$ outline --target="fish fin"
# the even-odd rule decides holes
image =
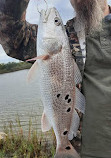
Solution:
[[[75,96],[76,94],[76,99],[75,108],[77,109],[84,114],[85,112],[85,99],[84,95],[80,92],[78,88],[76,86]]]
[[[80,118],[79,118],[78,114],[74,108],[74,112],[72,117],[72,121],[69,133],[68,134],[68,139],[71,140],[75,137],[77,136],[77,132],[79,127],[80,122]]]
[[[29,83],[34,77],[36,73],[36,71],[38,68],[38,64],[35,60],[35,62],[30,69],[27,76],[27,82]]]
[[[77,132],[79,127],[80,122],[80,118],[79,118],[78,114],[74,108],[73,116],[72,117],[72,121],[70,129],[68,136],[68,139],[71,140],[75,137],[77,136]],[[84,114],[85,112],[85,100],[84,95],[80,92],[78,88],[76,86],[76,92],[75,90],[76,98],[76,103],[75,108]]]
[[[79,69],[75,61],[74,62],[74,76],[75,84],[78,84],[82,82],[82,77]]]
[[[49,55],[47,53],[46,55],[42,55],[35,57],[31,59],[25,60],[28,61],[34,61],[39,59],[44,60],[45,60],[49,59]]]
[[[63,149],[63,147],[60,148],[60,147],[57,150],[56,154],[54,158],[80,158],[79,154],[76,151],[71,144],[67,146],[68,147],[68,149]],[[70,148],[70,149],[69,149]]]
[[[30,61],[36,61],[37,59],[37,57],[36,57],[26,60],[27,62]]]
[[[51,125],[45,113],[46,112],[43,112],[41,120],[41,124],[42,132],[46,132],[50,130],[51,129]]]

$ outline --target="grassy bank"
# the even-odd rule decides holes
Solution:
[[[42,133],[38,133],[37,130],[31,128],[31,124],[29,120],[29,129],[26,133],[26,131],[23,131],[23,129],[20,123],[20,121],[18,121],[18,127],[14,127],[13,123],[11,122],[10,122],[8,127],[4,127],[4,132],[8,135],[2,140],[0,140],[0,158],[53,158],[55,153],[55,148],[56,144],[55,137],[53,131],[50,132],[50,136],[48,133],[48,135],[52,138],[50,143],[49,139],[48,141],[47,134],[43,135]]]
[[[0,64],[0,74],[12,72],[21,70],[28,69],[33,65],[27,62],[21,62],[17,63],[13,62],[10,62],[6,64]]]

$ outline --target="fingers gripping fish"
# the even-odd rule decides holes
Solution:
[[[43,102],[44,110],[41,121],[42,131],[45,132],[51,129],[52,126],[56,136],[57,145],[55,158],[79,158],[79,156],[75,150],[72,146],[69,140],[73,139],[77,132],[79,123],[79,118],[75,110],[76,107],[79,110],[84,113],[84,104],[85,102],[84,97],[76,87],[76,84],[81,82],[81,76],[78,68],[72,57],[69,44],[67,35],[61,18],[58,12],[55,8],[51,8],[46,11],[42,10],[40,15],[40,19],[38,27],[37,42],[37,53],[38,57],[30,60],[36,60],[29,73],[29,76],[38,68],[40,72],[39,79],[40,77],[40,82],[41,98]]]

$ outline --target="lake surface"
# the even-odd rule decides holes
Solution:
[[[14,121],[13,122],[16,127],[18,123],[17,118],[19,117],[20,120],[22,125],[25,130],[28,130],[29,126],[29,120],[32,120],[32,126],[35,128],[41,129],[41,124],[40,126],[41,120],[40,122],[43,109],[42,103],[40,99],[39,81],[34,81],[29,84],[26,80],[28,70],[21,70],[23,71],[18,71],[11,73],[1,74],[0,77],[0,131],[3,131],[3,127],[5,124],[8,125],[10,121]]]

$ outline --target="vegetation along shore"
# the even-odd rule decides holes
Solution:
[[[31,63],[25,62],[21,62],[17,63],[13,62],[10,62],[6,64],[0,64],[0,74],[12,72],[26,69],[31,69],[29,68],[33,65]]]
[[[16,128],[13,123],[14,122],[9,122],[9,125],[4,127],[4,131],[2,132],[6,133],[6,134],[3,139],[0,140],[0,158],[53,158],[55,153],[55,149],[56,143],[55,136],[53,131],[49,131],[51,132],[49,133],[44,134],[40,132],[38,134],[38,131],[32,128],[31,123],[31,121],[29,121],[29,129],[28,131],[24,131],[22,126],[21,125],[19,118],[17,121],[18,122],[18,126]],[[50,137],[50,142],[49,140]]]

